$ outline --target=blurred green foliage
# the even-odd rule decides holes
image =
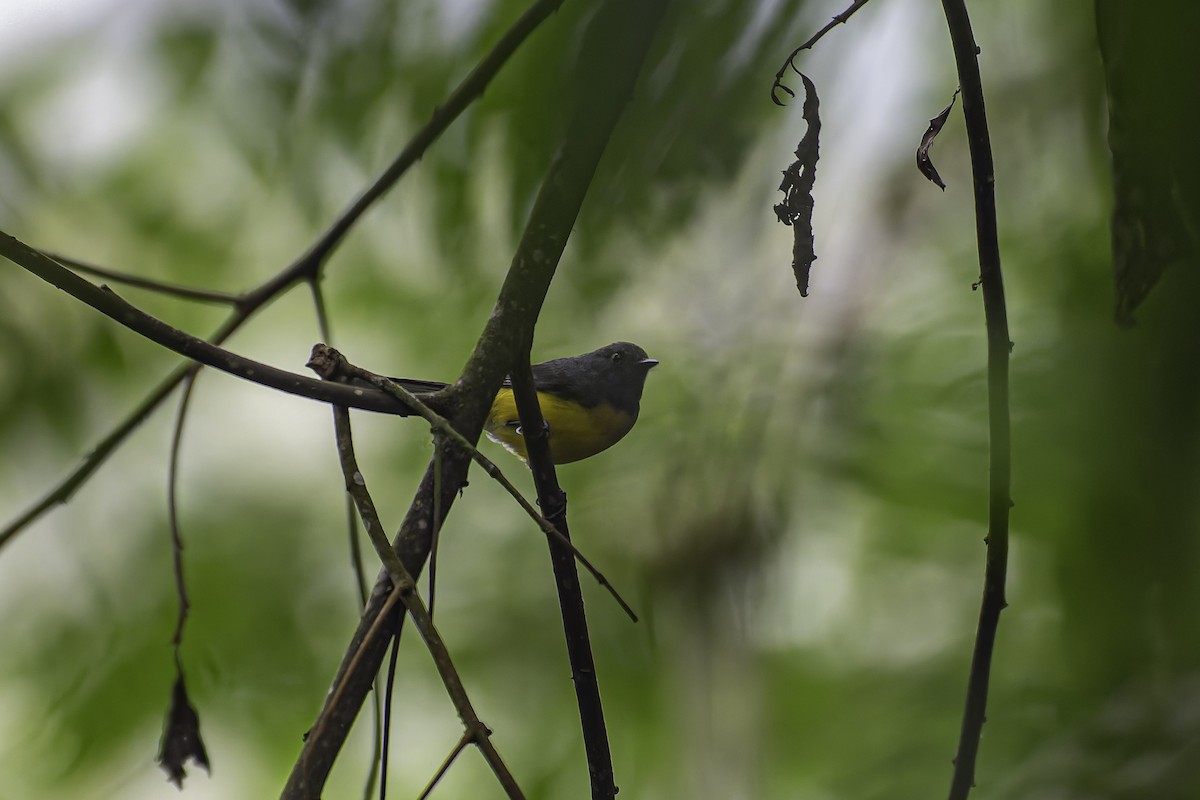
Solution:
[[[913,147],[956,83],[938,9],[902,0],[867,7],[803,63],[821,90],[825,134],[817,191],[817,253],[812,296],[802,302],[790,284],[790,233],[771,222],[776,183],[800,134],[799,102],[782,112],[769,103],[770,80],[785,54],[839,8],[789,2],[677,4],[602,166],[541,320],[535,355],[548,358],[631,338],[664,362],[651,376],[638,428],[612,452],[562,471],[577,540],[644,617],[633,627],[596,586],[586,587],[621,796],[645,798],[888,798],[939,795],[948,784],[978,600],[986,509],[986,394],[969,169],[956,113],[934,149],[948,192],[933,191],[911,166]],[[1128,331],[1113,326],[1105,92],[1091,3],[973,7],[988,98],[1013,337],[1014,507],[1010,607],[1002,620],[976,795],[981,798],[1190,798],[1200,781],[1197,495],[1200,394],[1195,269],[1168,270]],[[521,3],[344,2],[144,6],[101,5],[0,62],[0,227],[32,244],[140,275],[233,291],[253,286],[293,259],[384,165],[523,8]],[[270,797],[282,784],[356,620],[342,503],[326,410],[205,372],[184,434],[182,515],[193,612],[183,656],[215,773],[188,778],[189,797]],[[0,758],[8,797],[173,797],[152,759],[170,688],[174,598],[164,508],[169,413],[162,411],[73,499],[0,551]],[[521,50],[483,97],[349,237],[325,273],[336,345],[369,369],[430,379],[452,379],[483,324],[569,104],[588,101],[589,65],[576,51],[590,5],[568,2]],[[530,798],[581,798],[587,781],[545,545],[494,485],[477,474],[444,531],[436,614],[474,700]],[[8,520],[46,491],[176,360],[7,264],[0,268],[0,507]],[[416,637],[401,648],[393,777],[396,796],[415,796],[459,736],[457,720]],[[429,453],[427,429],[362,414],[354,418],[364,471],[386,521],[398,521]],[[299,371],[317,334],[308,299],[300,291],[276,303],[229,343],[234,350]],[[224,312],[121,288],[133,302],[198,335],[214,329]],[[334,773],[327,797],[360,797],[371,750],[365,718]],[[446,797],[496,797],[491,775],[467,752],[439,790]]]

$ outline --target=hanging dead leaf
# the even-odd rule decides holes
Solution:
[[[949,104],[943,111],[930,121],[929,126],[922,138],[916,152],[916,161],[919,172],[944,191],[946,187],[929,156],[929,151],[933,144],[936,137],[942,129],[961,89],[956,88]]]
[[[190,759],[210,772],[210,766],[205,747],[200,735],[198,715],[189,701],[182,672],[179,671],[173,688],[171,705],[166,719],[157,762],[167,774],[170,782],[180,789],[186,776],[185,764]]]
[[[814,83],[805,75],[799,72],[805,91],[805,99],[802,112],[807,128],[795,151],[796,160],[783,173],[783,179],[779,187],[786,197],[773,208],[779,221],[793,228],[794,238],[792,267],[801,296],[806,298],[809,288],[809,277],[812,265],[816,259],[812,220],[814,205],[812,193],[815,183],[817,163],[819,156],[819,137],[821,125],[819,114],[819,100]]]

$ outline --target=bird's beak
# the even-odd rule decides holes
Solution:
[[[639,362],[640,365],[644,366],[645,369],[648,370],[659,364],[659,360],[647,358]]]

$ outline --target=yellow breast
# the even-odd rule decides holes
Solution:
[[[552,459],[557,464],[569,463],[595,455],[616,443],[632,428],[636,420],[636,415],[625,413],[607,404],[591,408],[542,392],[538,392],[539,404],[549,429],[549,441]],[[526,461],[527,457],[524,439],[519,430],[519,418],[512,389],[500,389],[484,426],[488,436]]]

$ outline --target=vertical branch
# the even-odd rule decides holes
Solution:
[[[943,0],[960,82],[972,168],[976,213],[977,242],[987,337],[989,436],[989,517],[984,588],[959,741],[949,795],[950,800],[964,800],[974,784],[976,760],[985,716],[991,663],[1000,614],[1006,605],[1005,591],[1008,551],[1008,531],[1011,502],[1011,452],[1009,406],[1009,363],[1011,348],[998,242],[993,163],[977,56],[978,52],[964,0]]]
[[[558,594],[572,678],[576,693],[591,784],[592,800],[612,800],[617,791],[593,654],[591,649],[582,592],[573,554],[566,544],[548,535],[552,566]],[[558,483],[527,353],[521,365],[511,372],[514,394],[539,503],[544,515],[569,540],[566,512],[566,496]]]
[[[175,651],[176,662],[180,661],[180,652],[184,631],[190,610],[190,602],[186,586],[183,555],[184,545],[178,519],[178,472],[183,428],[197,376],[197,372],[190,372],[184,380],[184,387],[177,412],[170,448],[168,467],[167,506],[169,529],[172,547],[172,561],[178,604],[178,611],[175,629],[171,641]]]
[[[380,798],[386,798],[387,740],[387,723],[391,720],[385,714],[385,708],[390,711],[390,706],[385,707],[381,703],[380,681],[377,679],[371,705],[372,715],[372,755],[363,791],[363,800],[372,800],[375,794],[376,780],[380,782]],[[359,608],[365,607],[368,599],[368,584],[358,535],[357,512],[353,497],[347,492],[345,496],[348,540],[351,564],[355,583],[359,596]],[[322,341],[329,343],[333,341],[332,331],[326,302],[320,277],[314,274],[306,280],[312,300],[319,331]],[[391,696],[393,669],[389,673],[387,685],[387,697]]]

